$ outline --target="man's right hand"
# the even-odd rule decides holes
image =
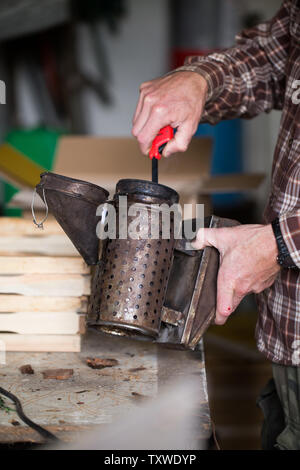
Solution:
[[[206,99],[207,91],[207,82],[202,76],[195,72],[182,71],[144,83],[140,86],[140,95],[133,121],[132,134],[138,139],[142,153],[148,155],[153,140],[161,128],[170,125],[178,130],[173,138],[165,147],[163,152],[163,156],[167,157],[176,152],[183,152],[187,149],[192,137],[196,131],[202,114]]]

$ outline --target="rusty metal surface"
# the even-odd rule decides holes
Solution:
[[[165,303],[165,307],[183,313],[183,320],[176,328],[171,323],[162,328],[158,341],[164,343],[174,344],[185,348],[194,350],[210,324],[214,321],[216,305],[217,287],[217,279],[219,264],[219,253],[214,247],[207,247],[203,250],[199,251],[195,251],[193,257],[189,251],[184,249],[184,245],[182,242],[175,245],[174,258],[167,289]],[[204,226],[213,228],[238,225],[236,221],[220,218],[215,216],[205,217]]]
[[[182,337],[182,343],[188,343],[192,349],[196,346],[201,336],[195,336],[195,331],[199,330],[204,324],[207,328],[214,317],[216,304],[217,286],[217,277],[219,262],[219,256],[217,250],[211,247],[206,247],[203,251],[197,275],[195,281],[195,285],[190,304],[186,322]],[[212,216],[209,225],[211,228],[216,227],[220,219]],[[203,288],[205,280],[209,280],[206,284],[206,290]],[[201,333],[203,334],[204,330],[202,328]]]
[[[219,263],[219,252],[211,246],[197,252],[186,247],[186,240],[175,240],[171,237],[167,240],[119,240],[109,240],[104,250],[103,265],[98,266],[94,277],[91,313],[88,322],[93,325],[101,325],[104,331],[115,335],[138,334],[151,337],[160,343],[164,343],[180,348],[195,349],[209,325],[213,322],[215,314],[217,289],[217,278]],[[235,226],[237,222],[212,216],[205,218],[205,227]],[[147,213],[144,221],[149,221],[150,217]],[[131,203],[138,200],[130,198]],[[131,220],[128,216],[128,225]]]
[[[98,249],[99,241],[96,234],[96,227],[101,217],[96,215],[96,210],[98,206],[106,201],[109,193],[104,189],[91,183],[48,172],[41,174],[41,178],[40,182],[36,187],[37,192],[43,201],[44,195],[50,212],[56,219],[88,265],[92,265],[98,263]]]
[[[116,420],[124,412],[132,410],[141,405],[139,397],[155,397],[163,386],[182,375],[196,376],[199,384],[199,402],[196,412],[201,418],[199,422],[201,438],[208,438],[210,433],[206,378],[202,351],[190,353],[166,350],[154,344],[135,341],[125,338],[116,338],[91,331],[84,339],[82,353],[7,353],[7,364],[0,366],[0,375],[1,385],[18,396],[22,403],[26,414],[35,421],[51,430],[68,442],[80,436],[79,432],[90,429],[97,425],[105,425]],[[40,436],[23,424],[14,412],[7,413],[0,409],[0,442],[41,442]],[[63,381],[42,379],[42,370],[55,367],[74,368],[74,374],[72,378]],[[93,356],[118,359],[119,364],[115,367],[105,368],[100,370],[90,369],[84,359]],[[32,376],[25,376],[20,373],[19,367],[24,364],[31,364],[35,372]],[[12,425],[13,420],[20,422],[18,426]]]
[[[113,334],[124,334],[124,330],[130,332],[156,338],[159,333],[161,318],[161,313],[171,265],[174,247],[173,215],[170,220],[171,236],[167,239],[163,238],[161,212],[157,211],[159,225],[158,230],[159,239],[151,239],[152,220],[155,209],[149,204],[154,204],[158,201],[170,205],[179,198],[177,193],[171,189],[161,185],[137,180],[122,180],[117,184],[116,193],[114,199],[116,208],[117,220],[119,220],[119,195],[127,195],[127,215],[126,230],[135,219],[137,214],[130,215],[130,208],[137,203],[140,211],[140,223],[144,231],[143,239],[120,239],[117,231],[117,239],[109,239],[102,259],[104,268],[99,267],[96,272],[92,290],[91,309],[92,314],[89,318],[89,323]]]
[[[116,192],[115,196],[117,197],[121,195],[135,195],[142,201],[155,203],[158,202],[162,203],[165,202],[171,205],[174,203],[178,203],[179,199],[178,193],[173,189],[167,186],[149,181],[145,180],[129,179],[122,179],[117,183],[116,188]]]
[[[167,323],[171,325],[178,326],[183,323],[184,319],[184,316],[182,312],[171,309],[163,305],[162,310],[162,316],[161,318],[164,323]]]

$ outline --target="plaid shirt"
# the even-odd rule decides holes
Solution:
[[[279,216],[282,234],[294,262],[300,269],[300,87],[300,0],[285,0],[273,19],[254,28],[246,30],[236,37],[236,47],[202,57],[189,57],[184,66],[176,70],[195,71],[205,77],[208,83],[208,98],[202,120],[214,124],[223,119],[230,119],[238,117],[251,118],[262,112],[268,112],[273,109],[282,109],[280,130],[273,161],[271,191],[264,215],[264,222],[268,223]],[[300,271],[294,270],[282,269],[274,284],[258,296],[259,316],[256,332],[258,349],[274,362],[289,365],[300,365]]]

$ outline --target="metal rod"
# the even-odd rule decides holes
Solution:
[[[158,161],[155,157],[153,158],[152,159],[152,182],[158,183]]]

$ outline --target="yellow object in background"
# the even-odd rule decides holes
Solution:
[[[34,188],[40,179],[40,175],[43,171],[47,171],[43,167],[37,164],[25,155],[7,143],[5,143],[0,146],[0,172],[4,177],[4,178],[18,187],[29,187]]]

